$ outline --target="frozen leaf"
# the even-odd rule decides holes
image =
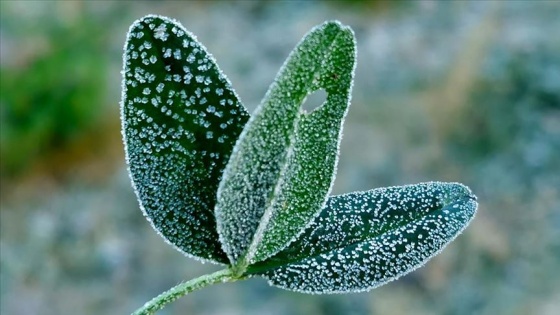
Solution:
[[[463,231],[473,217],[477,207],[476,198],[467,187],[456,183],[431,182],[414,185],[383,188],[331,197],[320,214],[298,239],[287,248],[267,260],[249,267],[247,273],[263,275],[271,284],[285,289],[309,293],[339,293],[369,290],[399,277],[414,270],[438,253],[459,234]]]
[[[355,64],[355,44],[353,31],[337,22],[326,22],[309,32],[290,55],[261,103],[245,127],[235,147],[219,187],[216,209],[217,226],[224,249],[233,265],[242,271],[247,265],[265,259],[284,248],[311,222],[323,206],[332,184],[336,167],[342,123],[348,108]],[[325,103],[310,113],[305,112],[301,106],[307,96],[322,89],[327,95]]]
[[[213,209],[216,201],[216,192],[223,170],[241,130],[249,116],[225,77],[216,64],[213,58],[191,33],[176,21],[161,16],[146,16],[131,25],[124,49],[123,90],[121,107],[122,129],[130,175],[143,212],[156,230],[169,242],[185,254],[214,262],[227,263],[227,258],[220,246]]]

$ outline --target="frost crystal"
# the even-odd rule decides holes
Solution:
[[[146,216],[156,230],[169,242],[188,255],[220,263],[228,263],[227,258],[220,245],[213,213],[217,189],[222,173],[235,141],[248,118],[248,114],[228,82],[204,47],[177,22],[164,17],[148,16],[137,21],[131,26],[124,49],[123,92],[121,107],[123,135],[130,175],[141,206]],[[181,57],[189,56],[193,60],[204,60],[205,68],[189,67]],[[226,107],[221,116],[208,114],[202,118],[198,114],[215,109],[219,106]],[[205,82],[194,81],[182,82],[193,76],[208,78]]]

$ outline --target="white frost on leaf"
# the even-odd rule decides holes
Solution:
[[[336,167],[342,124],[349,104],[355,65],[356,52],[353,31],[337,22],[326,22],[308,33],[289,56],[261,103],[245,127],[235,147],[219,187],[216,209],[217,227],[223,247],[232,264],[241,268],[271,256],[285,247],[308,225],[321,209],[331,188]],[[307,115],[300,107],[307,95],[322,89],[327,92],[327,100],[320,108]]]
[[[248,114],[223,73],[219,69],[214,59],[198,41],[179,23],[165,17],[150,15],[136,21],[130,28],[124,48],[122,97],[121,106],[122,130],[130,176],[142,210],[157,232],[183,253],[203,260],[226,264],[228,260],[220,245],[213,213],[217,189],[223,170],[237,138],[248,118]],[[218,107],[222,108],[221,115],[206,115],[205,113]],[[189,67],[188,55],[191,63],[196,61],[199,67]],[[202,78],[201,82],[190,80],[194,76]]]
[[[369,290],[406,274],[421,266],[460,234],[473,218],[477,208],[476,197],[462,184],[435,182],[370,190],[327,198],[335,175],[342,124],[349,104],[355,65],[355,41],[351,30],[337,22],[327,22],[311,31],[292,52],[248,124],[249,116],[225,76],[203,46],[179,23],[165,17],[150,15],[135,22],[130,28],[125,45],[121,107],[122,131],[130,177],[142,210],[154,228],[168,242],[187,255],[203,260],[231,265],[245,276],[260,275],[268,279],[270,284],[290,290],[311,293],[339,293]],[[327,98],[323,105],[309,114],[300,107],[307,96],[318,90],[325,90]]]
[[[261,275],[268,279],[271,285],[290,290],[307,293],[340,293],[366,291],[396,279],[416,269],[438,253],[467,227],[474,216],[477,208],[476,198],[467,187],[457,183],[430,182],[414,185],[383,188],[331,197],[322,212],[297,240],[284,250],[268,260],[253,266],[248,272]]]

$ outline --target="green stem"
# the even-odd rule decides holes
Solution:
[[[204,275],[180,284],[157,296],[137,310],[131,314],[134,315],[150,315],[166,306],[166,304],[170,303],[183,296],[191,292],[213,284],[234,281],[239,279],[234,277],[229,269],[224,269],[211,274]]]

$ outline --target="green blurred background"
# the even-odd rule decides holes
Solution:
[[[338,173],[333,193],[435,180],[464,182],[480,197],[479,213],[465,233],[425,266],[402,279],[367,293],[343,295],[303,295],[269,287],[264,280],[257,279],[207,288],[171,304],[161,314],[516,314],[558,314],[560,307],[560,29],[560,1],[240,1],[236,2],[122,1],[1,1],[0,10],[1,91],[0,96],[0,206],[0,314],[127,314],[154,296],[179,282],[219,268],[184,257],[161,240],[142,216],[126,173],[119,123],[121,53],[128,27],[136,19],[151,12],[179,19],[212,52],[249,109],[254,109],[289,52],[311,27],[331,18],[340,20],[355,30],[358,42],[358,63],[352,103],[345,126]]]

